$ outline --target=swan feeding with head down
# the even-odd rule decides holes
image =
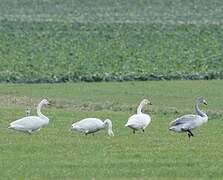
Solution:
[[[133,133],[135,133],[136,130],[140,130],[140,129],[144,132],[146,127],[150,124],[151,120],[151,118],[148,114],[142,113],[142,108],[147,104],[153,105],[152,104],[149,100],[145,99],[143,99],[137,109],[137,114],[132,115],[128,120],[128,121],[125,125],[125,127],[129,127],[129,128],[133,129]]]
[[[178,118],[170,123],[170,127],[169,130],[177,132],[187,132],[189,138],[194,135],[192,132],[192,130],[200,126],[208,121],[208,117],[204,112],[200,110],[199,105],[203,103],[203,104],[207,105],[207,103],[205,99],[199,97],[195,99],[195,108],[197,115],[190,114],[182,116]]]
[[[114,136],[112,129],[112,124],[111,120],[107,119],[104,122],[97,118],[87,118],[77,122],[73,123],[71,129],[72,130],[79,131],[77,132],[84,133],[86,135],[92,133],[94,133],[102,129],[108,128],[108,135],[110,136]]]
[[[43,99],[39,104],[37,108],[37,115],[39,116],[28,116],[17,120],[10,123],[9,129],[13,129],[19,131],[26,132],[30,134],[35,131],[39,130],[49,124],[49,119],[41,113],[41,110],[42,106],[50,104],[47,99]]]

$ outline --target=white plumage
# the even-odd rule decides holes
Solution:
[[[202,98],[196,98],[195,103],[195,109],[197,113],[197,115],[190,114],[182,116],[178,118],[170,123],[170,128],[168,129],[177,132],[187,132],[189,138],[194,135],[191,131],[196,128],[200,126],[208,121],[208,117],[204,112],[200,110],[199,105],[202,103],[206,105],[207,105],[207,102]]]
[[[74,130],[79,131],[77,132],[84,133],[86,135],[92,133],[94,133],[102,129],[108,128],[108,135],[110,136],[114,136],[112,129],[112,124],[111,120],[107,119],[103,122],[103,121],[97,118],[87,118],[77,122],[73,123],[71,129]]]
[[[47,125],[49,123],[49,119],[41,113],[41,109],[43,105],[47,105],[49,104],[48,100],[44,99],[39,103],[39,104],[37,108],[37,115],[39,116],[28,116],[17,120],[10,123],[10,126],[7,128],[13,129],[18,131],[27,132],[30,134],[34,131],[39,130],[43,127]]]
[[[111,120],[107,119],[103,122],[103,121],[97,118],[85,118],[87,119],[83,119],[80,121],[73,123],[71,129],[72,130],[79,131],[77,132],[84,133],[86,135],[92,133],[94,133],[102,129],[108,128],[108,135],[110,136],[114,136],[114,134],[112,130],[112,124]]]
[[[150,104],[151,106],[151,102],[149,100],[145,99],[143,99],[137,109],[137,114],[132,115],[128,120],[128,121],[125,125],[125,127],[129,127],[129,128],[133,129],[133,133],[135,133],[136,130],[140,130],[140,129],[144,132],[146,127],[150,124],[151,120],[150,116],[148,114],[142,113],[142,109],[146,104]]]

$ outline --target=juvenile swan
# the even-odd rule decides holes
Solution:
[[[190,114],[182,116],[178,118],[170,123],[170,128],[168,129],[177,132],[187,132],[189,138],[194,135],[192,132],[192,130],[200,126],[208,121],[208,117],[204,112],[200,110],[199,105],[203,103],[203,104],[207,105],[207,101],[202,98],[199,97],[195,99],[195,108],[197,115]]]
[[[147,114],[142,113],[142,109],[146,104],[150,104],[151,106],[151,102],[149,100],[145,99],[143,99],[137,109],[137,114],[132,115],[128,120],[128,121],[125,125],[125,127],[129,127],[129,128],[133,129],[133,133],[135,133],[136,130],[140,130],[140,129],[144,132],[146,127],[150,124],[151,120],[150,116]]]
[[[37,108],[37,115],[39,116],[28,116],[17,120],[10,123],[10,126],[7,128],[13,129],[18,131],[27,132],[30,134],[34,131],[39,130],[43,127],[49,124],[49,119],[41,113],[41,110],[42,106],[46,105],[50,105],[49,104],[48,100],[44,99],[39,103],[39,104]]]
[[[92,133],[94,133],[102,129],[108,128],[108,135],[110,136],[114,136],[112,129],[112,124],[111,120],[107,119],[103,122],[99,119],[95,118],[88,118],[84,119],[78,122],[73,123],[71,129],[71,130],[75,130],[81,133],[84,133],[86,135]]]

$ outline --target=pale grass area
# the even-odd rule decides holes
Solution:
[[[80,103],[78,104],[72,101],[59,101],[51,99],[51,107],[59,109],[67,110],[72,112],[79,111],[77,112],[105,111],[124,112],[128,112],[132,114],[136,113],[136,110],[138,105],[137,103],[133,104],[125,104],[117,103],[109,101],[105,101],[104,103],[94,102],[86,102]],[[22,108],[31,108],[34,113],[39,102],[39,99],[33,99],[29,97],[23,96],[25,97],[7,96],[0,96],[0,106],[4,107],[7,106],[12,106]],[[151,106],[146,106],[143,111],[146,113],[153,114],[160,114],[158,113],[167,114],[176,114],[176,117],[180,115],[180,114],[189,113],[195,113],[195,110],[188,107],[182,110],[175,107],[167,107],[164,109],[155,105]],[[210,109],[212,110],[206,110],[207,114],[216,118],[217,117],[221,117],[223,114],[223,110],[216,110]]]
[[[0,106],[12,106],[10,105],[19,106],[23,106],[21,107],[25,106],[36,105],[36,101],[30,97],[25,96],[21,96],[17,97],[19,96],[7,95],[0,95]]]
[[[139,103],[143,98],[147,98],[151,101],[153,105],[145,107],[144,111],[148,113],[161,113],[165,114],[172,113],[176,114],[190,113],[194,113],[194,98],[197,96],[202,96],[206,98],[208,102],[208,106],[202,108],[211,115],[215,116],[219,116],[223,114],[223,111],[221,107],[221,101],[219,101],[219,96],[220,98],[222,93],[221,89],[222,85],[222,80],[217,80],[213,81],[159,81],[139,82],[107,83],[72,83],[50,84],[2,84],[0,87],[0,107],[9,106],[25,108],[30,107],[35,108],[42,98],[48,98],[52,105],[50,106],[59,109],[65,109],[71,111],[78,111],[82,112],[87,111],[100,111],[105,110],[117,112],[121,111],[124,112],[135,113]]]
[[[120,1],[119,0],[113,1],[108,1],[104,2],[99,0],[94,2],[88,1],[84,2],[68,0],[59,2],[47,1],[29,1],[22,3],[19,1],[10,1],[0,0],[0,3],[5,6],[0,6],[0,21],[5,19],[13,21],[38,22],[76,22],[85,23],[89,22],[98,23],[136,23],[159,24],[171,24],[175,25],[180,24],[190,24],[201,25],[205,24],[216,25],[220,25],[223,23],[222,12],[222,1],[218,0],[210,1],[206,0],[188,1],[177,0],[173,1],[165,1],[161,0],[153,1],[126,1],[128,0]]]
[[[0,17],[0,21],[5,20],[13,21],[30,22],[55,22],[70,23],[74,22],[85,23],[112,23],[117,24],[121,23],[134,24],[140,23],[147,24],[153,24],[174,25],[222,25],[223,23],[223,19],[214,20],[212,19],[205,18],[203,15],[197,16],[197,19],[193,19],[181,20],[176,17],[172,18],[172,16],[167,14],[163,16],[158,15],[153,17],[139,16],[138,16],[134,14],[126,16],[120,16],[120,14],[97,14],[97,17],[93,17],[86,13],[81,14],[77,15],[71,14],[62,15],[56,14],[38,14],[34,15],[30,14],[22,14],[18,15],[12,14],[5,14],[1,16]]]

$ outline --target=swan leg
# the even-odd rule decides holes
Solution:
[[[143,128],[142,130],[143,134],[145,131]]]
[[[189,129],[188,132],[189,132],[191,136],[195,136],[194,135]]]
[[[135,130],[133,130],[133,134],[135,134]]]
[[[89,132],[90,131],[86,130],[84,132],[87,137],[87,134],[89,134]]]
[[[33,133],[31,132],[33,131],[29,130],[26,132],[30,135]]]
[[[194,135],[189,129],[188,131],[187,129],[189,140],[191,136],[195,136]]]
[[[192,134],[188,133],[187,134],[190,140],[191,135]]]

